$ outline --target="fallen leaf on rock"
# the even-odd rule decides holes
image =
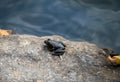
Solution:
[[[110,62],[115,63],[119,65],[120,65],[120,55],[116,56],[114,56],[112,57],[108,56],[107,61]]]
[[[8,36],[14,33],[13,32],[12,30],[4,30],[0,29],[0,36]]]

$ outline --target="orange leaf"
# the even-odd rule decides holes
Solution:
[[[12,30],[4,30],[0,29],[0,36],[8,36],[14,33],[13,32]]]

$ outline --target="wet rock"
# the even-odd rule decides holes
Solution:
[[[106,62],[106,55],[104,51],[103,51],[98,47],[94,44],[92,44],[85,42],[76,42],[67,40],[59,36],[48,36],[40,37],[28,35],[11,35],[13,36],[1,37],[0,38],[0,82],[119,82],[120,80],[120,72],[119,67],[115,67]],[[47,38],[58,41],[62,41],[66,46],[66,50],[64,54],[60,57],[51,55],[51,52],[44,48],[45,44],[44,45],[44,40],[49,39]]]

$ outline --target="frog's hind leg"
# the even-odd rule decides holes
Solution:
[[[57,56],[62,60],[63,59],[62,56],[63,55],[65,51],[60,49],[56,49],[58,50],[54,51],[53,55],[56,56]]]
[[[54,51],[54,54],[58,56],[63,55],[65,51],[61,49],[58,49]]]
[[[65,47],[67,46],[62,42],[58,42],[60,43]]]

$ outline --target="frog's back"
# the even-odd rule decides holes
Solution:
[[[64,48],[64,45],[60,42],[52,40],[51,39],[51,43],[54,47],[59,48]]]

